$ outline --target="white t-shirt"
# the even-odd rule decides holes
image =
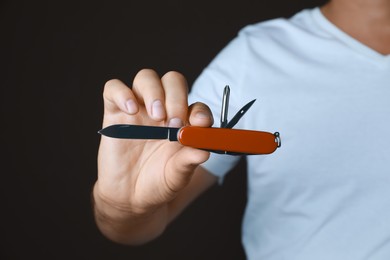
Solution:
[[[258,99],[235,128],[280,132],[282,144],[272,155],[248,155],[248,201],[243,224],[243,242],[248,259],[331,260],[390,259],[390,56],[380,54],[347,35],[327,20],[318,8],[302,11],[289,19],[276,19],[247,26],[215,58],[195,82],[190,95],[190,101],[201,101],[209,105],[214,114],[217,127],[219,123],[223,87],[228,84],[231,89],[229,112],[230,118],[245,104],[253,99]],[[213,154],[203,167],[222,178],[238,161],[238,157]]]

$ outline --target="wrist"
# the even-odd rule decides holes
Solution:
[[[134,210],[130,206],[112,202],[99,192],[96,183],[93,190],[93,196],[92,200],[95,219],[97,225],[100,231],[108,238],[119,243],[136,245],[145,243],[160,235],[165,229],[167,225],[167,207],[165,206],[159,208],[138,210]]]
[[[92,203],[94,212],[97,218],[104,220],[117,221],[121,221],[134,218],[142,217],[148,214],[149,211],[145,209],[141,210],[140,209],[136,210],[131,207],[131,203],[119,202],[109,198],[102,193],[99,188],[98,182],[97,181],[93,188],[92,197]]]

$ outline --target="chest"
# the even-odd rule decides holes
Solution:
[[[290,186],[302,188],[302,183],[311,184],[311,188],[328,184],[333,185],[350,181],[365,183],[367,178],[380,180],[388,178],[390,170],[390,73],[387,78],[384,73],[376,75],[369,74],[358,76],[354,74],[344,75],[340,73],[328,74],[316,72],[312,75],[280,77],[270,82],[263,82],[268,84],[268,88],[256,87],[255,95],[258,100],[258,113],[249,113],[245,121],[245,128],[276,132],[280,132],[282,143],[282,147],[273,154],[266,156],[253,156],[248,159],[251,182],[268,187],[274,185],[297,184]]]

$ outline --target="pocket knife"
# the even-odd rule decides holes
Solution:
[[[206,150],[211,152],[223,154],[240,155],[271,154],[282,145],[279,132],[272,133],[260,131],[239,129],[232,129],[241,118],[249,109],[256,100],[253,100],[240,109],[230,121],[227,121],[230,90],[229,86],[225,86],[223,95],[221,117],[221,128],[211,127],[183,126],[179,128],[155,126],[136,125],[124,124],[115,124],[106,127],[97,132],[103,135],[114,138],[133,139],[149,139],[153,140],[160,139],[166,139],[170,141],[176,141],[185,146],[189,146],[194,148]]]

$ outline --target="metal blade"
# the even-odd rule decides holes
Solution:
[[[180,128],[175,128],[152,126],[135,125],[121,124],[117,124],[115,125],[111,125],[97,132],[101,134],[109,137],[127,139],[168,139],[171,141],[177,141],[177,134]]]
[[[256,100],[257,99],[254,99],[239,110],[236,114],[225,127],[226,128],[233,128],[242,117],[249,109],[253,104]]]

